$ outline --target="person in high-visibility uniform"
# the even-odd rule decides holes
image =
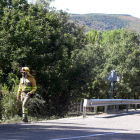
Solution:
[[[21,77],[20,82],[17,95],[17,100],[19,100],[21,96],[22,106],[22,111],[23,117],[22,121],[24,122],[28,122],[28,118],[27,117],[28,111],[27,106],[32,96],[36,90],[37,89],[36,82],[33,76],[31,74],[30,76],[29,69],[28,67],[22,67],[21,71],[22,75],[22,79]]]

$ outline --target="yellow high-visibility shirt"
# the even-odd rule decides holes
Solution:
[[[30,94],[34,93],[36,91],[37,87],[36,82],[33,76],[29,75],[28,76],[27,78],[22,78],[21,77],[20,82],[17,95],[19,97],[21,94],[21,92],[30,92]]]

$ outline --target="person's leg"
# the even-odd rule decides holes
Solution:
[[[30,96],[28,96],[25,92],[23,95],[24,100],[23,98],[22,106],[23,120],[24,122],[28,122],[28,118],[27,117],[28,111],[27,107],[30,100]]]
[[[22,118],[24,116],[23,114],[24,110],[23,112],[24,108],[23,110],[23,105],[25,94],[23,91],[21,94],[21,96],[22,108]]]

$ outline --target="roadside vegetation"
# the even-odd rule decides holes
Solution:
[[[96,30],[91,30],[85,33],[85,30],[83,26],[78,26],[76,22],[70,22],[70,15],[63,11],[57,11],[49,6],[50,1],[41,1],[35,4],[28,4],[26,0],[16,1],[18,0],[3,0],[0,4],[0,9],[1,13],[0,20],[0,118],[1,122],[19,121],[21,117],[21,102],[17,102],[16,97],[19,81],[21,77],[20,71],[21,67],[26,66],[30,68],[32,74],[36,80],[38,86],[35,97],[31,101],[29,105],[29,120],[37,120],[50,119],[64,117],[68,116],[68,105],[82,101],[80,100],[86,98],[106,99],[110,98],[110,82],[105,80],[112,69],[115,70],[119,78],[119,82],[114,83],[113,98],[118,99],[122,98],[125,99],[139,99],[140,83],[139,81],[140,77],[140,36],[135,30],[128,31],[123,28],[115,30],[101,32]]]

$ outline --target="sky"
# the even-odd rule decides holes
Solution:
[[[54,0],[56,1],[52,2],[50,6],[52,7],[52,6],[56,8],[57,10],[61,10],[66,11],[69,13],[74,14],[81,14],[96,13],[113,14],[125,14],[130,15],[132,16],[140,19],[140,0]]]

